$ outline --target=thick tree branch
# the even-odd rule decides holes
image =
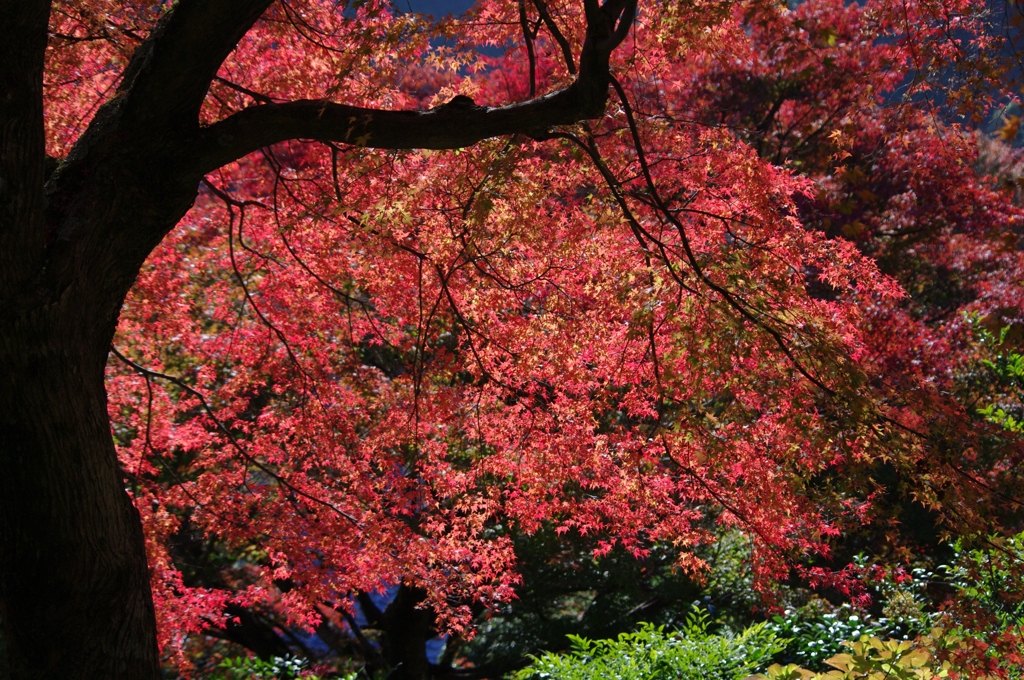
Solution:
[[[65,166],[56,173],[57,184],[49,189],[51,195],[79,184],[74,175],[83,170],[81,162],[92,154],[91,150],[107,146],[112,137],[132,140],[133,156],[177,155],[182,143],[176,137],[193,134],[199,127],[198,115],[211,83],[222,63],[274,0],[179,0],[161,18],[150,34],[136,49],[124,72],[115,97],[100,107],[93,121],[69,154]],[[61,205],[64,199],[58,198],[56,204]],[[84,172],[95,174],[95,169]]]
[[[300,138],[343,143],[374,148],[401,149],[449,149],[465,147],[490,137],[519,133],[539,133],[554,125],[571,124],[583,119],[599,117],[603,112],[604,101],[588,106],[574,85],[553,94],[518,104],[497,108],[478,107],[460,99],[428,111],[394,111],[371,109],[320,101],[306,100],[248,108],[201,132],[202,172],[207,172],[259,149],[285,140]]]
[[[625,38],[635,16],[637,0],[608,0],[600,7],[595,0],[587,0],[588,30],[581,55],[579,74],[572,84],[561,90],[517,104],[493,108],[475,106],[468,98],[459,98],[428,111],[393,111],[364,108],[324,101],[307,100],[249,107],[207,128],[199,134],[198,168],[205,173],[259,149],[285,140],[300,138],[378,148],[399,149],[403,148],[448,149],[465,147],[487,138],[518,133],[533,135],[541,134],[552,126],[570,124],[603,116],[610,81],[609,59],[612,52]]]
[[[222,62],[274,0],[179,0],[161,19],[150,35],[136,51],[124,74],[119,90],[125,96],[124,115],[148,126],[197,125],[197,116],[210,85]]]

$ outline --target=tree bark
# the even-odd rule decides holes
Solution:
[[[64,160],[46,186],[44,265],[27,277],[0,281],[0,516],[0,605],[13,679],[76,678],[151,680],[159,677],[159,658],[144,539],[139,517],[125,489],[111,434],[104,381],[105,365],[123,301],[146,257],[193,203],[200,178],[165,149],[98,144]],[[164,141],[169,149],[181,140],[169,135]]]
[[[3,473],[0,477],[0,530],[2,534],[0,600],[13,678],[157,678],[159,669],[155,622],[143,536],[138,514],[124,488],[110,433],[103,379],[106,351],[89,337],[89,309],[73,294],[53,304],[32,310],[15,320],[7,318],[0,339],[0,452]]]
[[[13,678],[156,678],[158,670],[155,629],[142,534],[138,516],[123,489],[110,434],[103,381],[106,347],[116,316],[108,303],[104,314],[78,286],[56,286],[46,276],[47,227],[43,187],[45,168],[42,97],[43,54],[46,46],[49,3],[41,0],[16,0],[0,3],[0,307],[0,604],[9,672]]]
[[[387,680],[429,680],[431,676],[431,667],[426,656],[426,642],[436,634],[434,613],[428,608],[420,607],[426,601],[426,593],[422,588],[413,587],[403,583],[399,587],[394,598],[382,612],[365,593],[359,595],[360,605],[368,621],[368,627],[384,632],[383,652],[387,673]]]

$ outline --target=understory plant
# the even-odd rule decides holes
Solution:
[[[593,640],[571,635],[572,647],[567,653],[533,657],[531,665],[515,674],[514,680],[595,680],[609,678],[620,680],[741,680],[760,668],[784,647],[784,642],[762,623],[750,626],[737,635],[728,631],[712,632],[707,614],[693,611],[680,631],[668,632],[663,628],[644,623],[637,632],[620,634],[616,640]]]

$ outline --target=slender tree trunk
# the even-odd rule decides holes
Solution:
[[[386,652],[392,670],[388,676],[389,680],[429,680],[430,669],[426,656],[425,644],[434,634],[433,627],[434,615],[430,609],[418,607],[425,601],[425,592],[421,589],[409,587],[403,584],[399,589],[396,598],[387,609],[382,618],[382,628],[386,634]]]
[[[4,318],[0,339],[0,556],[0,603],[12,677],[23,678],[153,679],[159,677],[159,663],[143,536],[138,514],[125,491],[110,432],[103,379],[111,322],[73,287],[56,300]]]
[[[368,621],[368,627],[379,630],[385,634],[383,642],[383,659],[377,659],[378,664],[383,660],[388,680],[430,680],[431,668],[426,656],[426,642],[436,634],[434,613],[428,608],[420,608],[426,598],[425,590],[401,584],[393,599],[382,612],[366,593],[359,594],[359,603]]]

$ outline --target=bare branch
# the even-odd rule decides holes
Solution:
[[[518,0],[518,5],[520,22],[529,63],[529,71],[530,85],[529,96],[532,98],[536,96],[536,60],[533,42],[536,36],[536,32],[531,32],[526,7],[525,0]]]
[[[286,140],[300,138],[385,149],[449,149],[465,147],[490,137],[519,133],[534,134],[554,125],[572,124],[581,119],[598,117],[603,113],[604,101],[597,107],[587,107],[575,84],[564,90],[520,104],[497,108],[488,108],[454,102],[423,112],[378,110],[319,101],[306,100],[248,108],[204,130],[199,137],[202,151],[201,172],[205,173],[261,148]]]

